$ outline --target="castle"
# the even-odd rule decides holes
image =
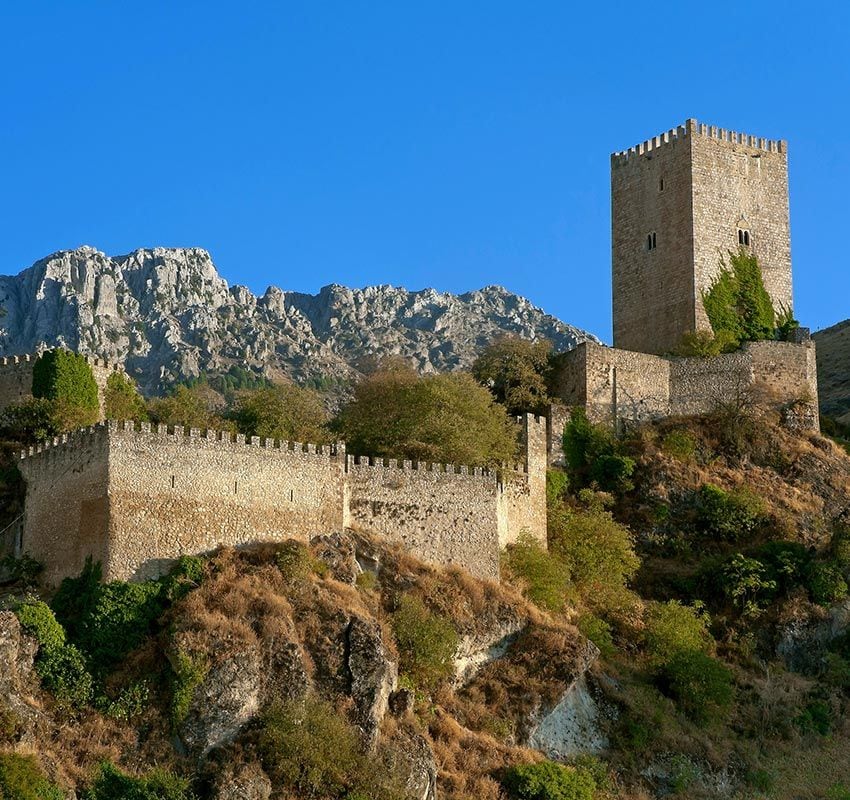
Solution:
[[[327,448],[216,432],[105,422],[21,453],[19,465],[27,484],[24,524],[15,533],[14,552],[27,553],[45,564],[46,583],[79,573],[88,556],[102,563],[105,579],[142,579],[161,574],[176,557],[224,546],[311,536],[354,527],[400,541],[425,560],[458,565],[483,578],[499,577],[499,550],[525,532],[546,544],[546,468],[562,461],[562,435],[570,406],[583,406],[591,420],[619,428],[623,423],[708,412],[741,394],[754,391],[794,417],[794,424],[818,428],[815,349],[804,328],[795,332],[794,341],[752,341],[736,352],[709,358],[685,358],[668,355],[686,333],[710,328],[701,297],[719,272],[721,256],[742,246],[758,256],[766,288],[776,307],[791,308],[791,279],[786,142],[760,139],[688,121],[684,125],[611,157],[614,348],[587,342],[555,359],[554,392],[563,405],[553,406],[548,418],[522,417],[523,451],[521,463],[495,471],[349,455],[342,441]],[[33,359],[5,359],[0,367],[0,405],[29,394]],[[91,361],[100,389],[114,365]]]

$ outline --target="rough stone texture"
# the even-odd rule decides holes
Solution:
[[[710,327],[702,305],[702,292],[709,288],[720,268],[719,257],[739,248],[738,230],[747,231],[752,252],[759,258],[766,288],[776,307],[791,307],[792,299],[786,143],[753,137],[688,120],[684,125],[611,157],[614,347],[653,354],[672,351],[686,332]],[[655,247],[649,248],[646,237],[655,235]]]
[[[240,546],[256,542],[311,537],[348,527],[381,534],[407,545],[419,556],[434,563],[456,564],[481,577],[499,578],[499,548],[524,530],[546,542],[545,499],[546,421],[527,416],[525,465],[502,475],[450,465],[399,464],[391,460],[346,457],[342,442],[331,448],[232,436],[228,433],[188,431],[112,422],[58,438],[46,446],[30,449],[18,462],[28,486],[23,534],[16,552],[26,552],[46,565],[42,580],[51,585],[80,572],[88,556],[101,563],[106,580],[146,579],[163,573],[181,555],[207,552],[221,545]],[[360,568],[352,551],[345,580]]]
[[[818,429],[817,408],[817,381],[814,342],[799,343],[764,341],[746,343],[740,351],[711,358],[684,358],[656,356],[586,343],[557,358],[554,383],[557,396],[567,404],[585,406],[590,420],[610,424],[626,421],[642,421],[673,415],[689,415],[708,412],[746,392],[757,392],[760,398],[780,407],[801,402],[809,408],[807,415],[797,414],[800,425],[808,417],[814,429]],[[549,442],[550,453],[560,446],[558,438]],[[558,437],[554,425],[549,436]]]
[[[32,397],[33,368],[38,358],[38,354],[27,354],[20,356],[15,356],[0,359],[0,411],[11,404],[21,402]],[[109,362],[101,358],[86,356],[87,360],[90,366],[99,391],[100,419],[104,420],[104,395],[108,377],[113,372],[123,372],[123,365],[115,362]]]
[[[147,393],[201,373],[222,373],[234,366],[275,379],[286,377],[297,380],[357,377],[364,363],[390,353],[403,357],[423,373],[468,368],[482,346],[503,334],[552,341],[558,351],[595,338],[544,313],[526,300],[495,285],[458,296],[429,289],[412,292],[391,285],[352,289],[337,285],[326,286],[315,296],[270,287],[259,297],[242,286],[227,286],[206,251],[198,248],[153,248],[111,257],[88,246],[47,256],[15,276],[0,276],[0,355],[30,353],[45,347],[60,346],[121,362]]]
[[[600,711],[587,683],[586,677],[583,673],[563,696],[556,706],[547,713],[543,715],[529,737],[528,746],[543,752],[550,758],[556,760],[566,760],[582,754],[603,752],[608,746],[608,739],[600,725]]]
[[[211,750],[232,741],[235,737],[260,709],[261,679],[261,662],[258,650],[239,652],[220,660],[211,667],[200,686],[195,689],[187,717],[179,726],[179,735],[190,754],[199,757],[205,755]]]
[[[316,556],[326,564],[332,577],[341,582],[354,585],[359,574],[363,571],[358,562],[355,543],[353,539],[348,533],[336,532],[332,534],[314,537],[311,541]]]
[[[272,794],[272,783],[259,764],[239,765],[235,770],[227,769],[218,774],[214,783],[211,796],[212,800],[269,800]]]
[[[354,702],[354,719],[369,745],[376,742],[381,722],[387,710],[390,696],[395,689],[398,675],[396,664],[390,659],[382,638],[380,624],[354,616],[348,628],[348,668],[351,678],[350,694]]]
[[[469,682],[483,667],[505,655],[510,647],[527,624],[528,620],[512,613],[505,616],[493,615],[493,619],[477,620],[476,629],[461,635],[454,658],[455,684],[461,686]]]

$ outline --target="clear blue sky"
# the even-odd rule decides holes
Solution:
[[[727,4],[508,2],[91,2],[4,2],[0,11],[0,273],[14,273],[54,250],[90,244],[113,255],[153,245],[206,247],[226,279],[261,292],[268,284],[312,293],[331,281],[356,286],[382,283],[463,291],[498,282],[551,312],[610,340],[609,155],[693,117],[727,128],[790,141],[792,231],[796,310],[803,323],[818,329],[850,316],[850,262],[847,252],[850,170],[850,16],[847,3],[736,2]]]

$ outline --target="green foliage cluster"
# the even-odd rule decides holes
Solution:
[[[19,605],[16,613],[23,628],[33,635],[40,644],[35,663],[36,671],[43,684],[58,701],[76,707],[85,706],[92,698],[93,682],[82,653],[72,644],[67,643],[65,632],[48,605],[42,601],[30,600]]]
[[[592,771],[586,768],[563,765],[548,761],[542,763],[521,765],[507,769],[502,779],[502,784],[514,800],[593,800],[594,795],[599,787]]]
[[[399,670],[421,688],[432,688],[453,673],[453,661],[458,642],[458,634],[448,617],[431,612],[417,596],[404,594],[399,600],[398,605],[391,618],[392,628],[399,654]]]
[[[472,366],[472,375],[483,385],[490,389],[497,401],[507,408],[512,415],[526,413],[544,413],[550,400],[547,389],[551,365],[552,345],[547,341],[532,342],[515,336],[505,336],[496,340],[483,350]]]
[[[662,668],[660,678],[661,688],[672,697],[683,712],[698,723],[705,724],[723,717],[728,711],[732,702],[734,691],[731,671],[723,663],[699,650],[682,650],[674,655]]]
[[[5,438],[25,444],[33,444],[43,442],[62,433],[62,428],[55,412],[55,405],[53,401],[45,398],[32,398],[16,403],[10,404],[0,412],[0,430]]]
[[[682,357],[701,358],[713,357],[734,349],[739,345],[734,336],[727,331],[722,330],[716,334],[712,331],[698,330],[686,332],[675,349],[674,354]]]
[[[249,369],[236,365],[231,365],[225,373],[204,374],[197,378],[191,379],[185,385],[191,388],[198,386],[206,386],[228,398],[238,392],[248,390],[263,389],[273,385],[267,378]]]
[[[775,338],[776,313],[769,295],[764,286],[761,271],[756,256],[743,248],[738,251],[729,253],[729,263],[722,259],[720,272],[711,286],[702,296],[704,308],[715,334],[728,342],[728,347],[734,349],[743,342]]]
[[[695,651],[705,652],[712,646],[713,641],[708,629],[710,621],[708,614],[700,607],[692,607],[686,606],[675,600],[664,602],[651,602],[647,603],[644,637],[644,645],[651,664],[660,667],[670,663],[675,656],[682,652]]]
[[[151,399],[148,405],[148,412],[153,423],[171,426],[180,424],[186,428],[211,429],[223,429],[227,427],[218,412],[222,405],[221,399],[205,382],[191,386],[183,384],[176,385],[168,395]]]
[[[64,579],[52,601],[52,606],[69,639],[84,653],[90,669],[99,680],[157,629],[158,621],[170,604],[200,582],[203,576],[204,562],[203,558],[186,556],[179,559],[168,575],[160,579],[137,583],[118,581],[101,583],[101,566],[88,560],[80,577]]]
[[[334,424],[336,431],[347,443],[351,451],[416,460],[475,465],[497,465],[515,460],[517,451],[517,429],[504,408],[498,404],[488,390],[479,385],[470,374],[452,373],[420,377],[411,368],[391,364],[367,376],[355,387],[353,398],[341,411]]]
[[[350,800],[355,797],[373,800],[410,800],[410,794],[405,785],[405,779],[393,765],[393,754],[380,748],[374,753],[364,753],[357,733],[350,723],[329,704],[313,697],[302,700],[273,704],[263,715],[259,737],[259,750],[264,768],[276,787],[315,800]]]
[[[90,366],[84,356],[67,350],[54,349],[46,351],[34,362],[32,391],[33,397],[47,399],[53,403],[54,415],[62,430],[90,425],[97,421],[99,414],[99,397],[98,388]]]
[[[112,372],[107,379],[104,395],[104,407],[106,419],[123,420],[148,421],[148,416],[146,403],[131,378],[122,372]]]
[[[569,477],[563,470],[557,469],[548,469],[546,475],[546,496],[548,505],[564,500],[569,487]]]
[[[82,794],[82,800],[193,800],[196,796],[191,790],[189,782],[169,771],[162,769],[154,769],[142,777],[134,777],[124,773],[109,762],[102,764],[90,787]]]
[[[291,441],[321,443],[329,441],[330,435],[327,425],[329,418],[321,397],[317,392],[290,384],[280,384],[238,394],[235,406],[230,415],[235,422],[239,431],[247,436],[256,436]]]
[[[275,562],[285,581],[292,586],[303,583],[317,568],[317,560],[313,558],[309,548],[305,543],[295,540],[288,540],[279,546],[275,554]]]
[[[697,493],[696,502],[696,530],[703,536],[714,541],[737,542],[749,538],[764,519],[764,505],[760,498],[746,489],[727,491],[712,484],[704,484]]]
[[[503,565],[510,574],[525,584],[525,593],[531,601],[541,608],[549,611],[558,612],[564,609],[570,584],[570,576],[568,567],[555,553],[551,552],[528,534],[521,534],[515,542],[506,548],[503,558]]]
[[[171,722],[174,727],[179,726],[187,717],[190,709],[194,691],[204,680],[209,670],[209,663],[205,657],[193,655],[181,650],[177,650],[168,658],[172,669],[171,684]]]
[[[0,753],[0,800],[64,800],[66,794],[59,787],[48,779],[34,756],[14,753]]]
[[[697,443],[694,437],[686,431],[677,429],[668,432],[663,438],[661,442],[661,448],[664,453],[680,461],[689,462],[695,457],[697,448]]]
[[[25,586],[30,586],[35,584],[44,568],[44,565],[33,558],[27,553],[23,553],[20,558],[15,558],[13,554],[8,555],[0,560],[0,568],[6,571],[10,581],[21,583]]]
[[[610,429],[604,426],[591,423],[582,407],[572,408],[570,419],[564,430],[563,445],[566,461],[576,481],[576,488],[594,485],[604,491],[622,493],[631,490],[633,486],[631,479],[635,466],[634,460],[622,452],[622,445]]]
[[[612,657],[616,651],[611,626],[608,622],[593,614],[582,614],[577,621],[577,627],[581,633],[598,647],[603,657]]]
[[[577,591],[590,607],[603,613],[608,606],[619,602],[627,584],[636,572],[640,564],[629,529],[616,521],[610,513],[596,502],[585,508],[572,509],[562,505],[549,508],[549,546],[551,554],[566,566],[566,571]]]

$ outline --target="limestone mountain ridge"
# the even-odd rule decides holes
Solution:
[[[482,346],[503,333],[551,341],[557,351],[567,350],[595,336],[562,322],[502,287],[490,286],[458,295],[429,289],[417,291],[386,285],[354,289],[336,284],[325,286],[315,295],[285,291],[272,285],[259,297],[242,285],[229,285],[219,273],[209,253],[201,248],[150,248],[115,257],[86,246],[49,255],[15,275],[0,276],[0,355],[16,355],[58,345],[123,363],[147,393],[159,391],[175,381],[208,373],[225,373],[234,367],[273,379],[288,379],[307,384],[340,383],[356,377],[368,364],[387,356],[402,356],[424,374],[468,367]]]

